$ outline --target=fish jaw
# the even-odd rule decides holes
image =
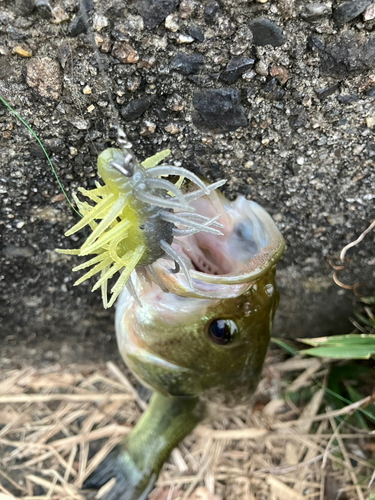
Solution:
[[[235,297],[242,294],[252,283],[261,277],[274,267],[283,254],[285,243],[281,234],[271,216],[261,207],[256,203],[239,196],[234,202],[230,202],[220,193],[214,192],[196,201],[193,206],[198,213],[209,217],[216,213],[220,214],[220,221],[223,225],[222,236],[217,236],[202,232],[194,235],[180,238],[184,248],[173,246],[190,264],[190,274],[193,280],[194,288],[190,288],[183,273],[172,273],[170,269],[170,262],[162,258],[152,265],[165,289],[179,295],[188,297],[215,298]]]

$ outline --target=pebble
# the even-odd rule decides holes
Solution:
[[[176,56],[172,60],[170,64],[171,68],[185,75],[196,74],[198,73],[201,67],[204,63],[204,59],[203,55],[199,54],[186,54],[182,52],[178,52]]]
[[[174,111],[179,112],[183,110],[184,108],[185,102],[181,95],[175,93],[166,100],[166,104],[168,108],[172,109]]]
[[[265,17],[259,17],[252,20],[249,25],[253,35],[253,43],[257,46],[263,46],[270,45],[274,47],[282,46],[286,43],[286,39],[283,34],[279,26],[272,21]]]
[[[88,28],[86,21],[87,15],[90,11],[94,9],[94,5],[92,0],[82,0],[80,3],[80,7],[78,12],[75,18],[69,26],[68,29],[68,35],[71,37],[76,37],[81,34],[87,32]]]
[[[372,3],[372,0],[350,0],[341,4],[334,10],[333,17],[334,20],[338,26],[341,26],[356,18],[358,16]]]
[[[128,121],[132,121],[138,118],[144,114],[146,110],[148,110],[154,102],[156,98],[155,96],[146,96],[134,99],[121,109],[121,115],[124,119]]]
[[[178,18],[177,14],[173,13],[166,17],[165,22],[165,27],[168,29],[173,32],[177,32],[179,29]]]
[[[174,135],[180,132],[180,130],[178,126],[174,123],[170,123],[164,127],[165,131],[171,134],[172,135]]]
[[[92,92],[91,88],[87,85],[83,88],[83,91],[82,89],[83,94],[88,95],[90,95]]]
[[[111,53],[113,57],[117,58],[120,62],[125,64],[128,63],[132,64],[138,62],[139,58],[139,54],[134,49],[131,45],[125,42],[115,42],[112,49]]]
[[[26,66],[26,81],[27,85],[39,93],[40,96],[48,98],[59,99],[61,92],[61,86],[60,65],[56,60],[48,57],[42,57],[38,59],[33,58],[29,60]]]
[[[338,78],[343,78],[355,74],[367,71],[375,66],[375,34],[365,37],[356,34],[345,30],[341,36],[331,43],[325,44],[316,37],[311,37],[309,42],[311,47],[319,53],[321,65],[320,70],[322,75],[330,76]]]
[[[179,34],[176,40],[178,44],[185,44],[192,43],[194,40],[194,38],[188,35],[183,34]]]
[[[375,114],[374,116],[366,117],[366,124],[368,128],[373,128],[375,125]]]
[[[337,98],[338,102],[342,103],[343,104],[347,104],[358,101],[359,100],[359,96],[357,95],[338,95]]]
[[[260,75],[261,76],[268,76],[268,65],[262,60],[261,60],[256,63],[255,68],[256,73]]]
[[[304,19],[309,21],[313,21],[325,16],[332,14],[332,9],[331,5],[324,4],[318,3],[314,3],[303,6],[300,16]]]
[[[95,30],[99,32],[104,28],[108,26],[109,22],[107,17],[101,14],[97,13],[95,13],[92,23]]]
[[[289,78],[289,74],[287,70],[284,66],[273,66],[270,70],[269,72],[271,76],[276,78],[281,84],[285,84],[288,80]]]
[[[156,129],[156,124],[150,121],[146,120],[144,120],[141,125],[140,135],[142,136],[146,136],[150,135],[154,133]]]
[[[136,9],[143,19],[145,25],[147,29],[152,29],[159,25],[163,20],[177,8],[179,1],[177,0],[136,0],[135,5]]]
[[[51,22],[54,24],[60,24],[64,22],[69,21],[69,15],[61,6],[57,5],[52,10],[52,17]]]
[[[197,127],[207,129],[224,131],[232,131],[247,125],[247,121],[246,116],[240,102],[240,93],[237,89],[227,88],[211,89],[196,92],[193,96],[193,105],[197,112],[193,114],[193,122]]]
[[[188,34],[193,38],[201,42],[203,42],[205,37],[204,38],[204,34],[202,30],[199,26],[191,25],[188,30]]]
[[[15,7],[17,12],[22,16],[28,16],[31,14],[35,7],[35,0],[15,0]]]
[[[181,0],[180,4],[179,5],[179,17],[182,19],[188,19],[194,12],[198,5],[196,1],[194,0]]]
[[[12,51],[13,53],[26,58],[32,57],[32,51],[23,49],[22,47],[18,45],[19,46],[15,46]]]
[[[333,95],[339,87],[339,84],[337,83],[333,85],[325,88],[323,89],[316,89],[315,91],[317,95],[320,100],[324,100],[325,99],[331,95]]]
[[[215,0],[211,0],[205,5],[204,10],[204,19],[207,25],[213,25],[216,21],[218,17],[220,11],[220,7],[217,1]]]
[[[226,68],[220,75],[220,79],[228,83],[232,83],[236,81],[240,76],[252,67],[255,61],[253,59],[245,57],[241,57],[237,58],[234,58],[230,60]]]
[[[364,21],[369,21],[375,19],[375,3],[371,4],[373,5],[368,6],[366,10],[364,11],[363,16]]]
[[[40,17],[41,17],[45,19],[50,19],[52,15],[52,11],[51,6],[49,2],[49,0],[37,0],[35,4],[35,7]]]
[[[33,248],[28,246],[24,247],[18,247],[12,244],[8,244],[2,249],[2,253],[7,256],[10,257],[26,257],[24,258],[32,257],[35,253],[34,249]]]

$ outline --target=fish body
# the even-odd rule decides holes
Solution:
[[[99,487],[115,476],[116,483],[105,500],[140,500],[146,498],[156,480],[163,463],[171,451],[195,426],[205,415],[205,401],[213,390],[238,402],[252,395],[257,385],[268,345],[271,325],[278,302],[278,294],[275,283],[275,266],[284,251],[284,241],[271,217],[257,204],[240,197],[232,204],[216,191],[195,201],[193,206],[197,213],[209,217],[218,212],[223,226],[221,236],[200,232],[182,237],[176,249],[187,264],[194,285],[190,287],[185,273],[170,270],[170,261],[162,258],[153,263],[153,270],[158,278],[158,285],[138,277],[135,282],[139,304],[125,288],[119,297],[116,314],[116,330],[118,345],[124,361],[142,383],[154,391],[149,406],[135,427],[120,446],[110,454],[88,480],[87,485]]]

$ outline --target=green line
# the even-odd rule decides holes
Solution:
[[[81,217],[83,216],[75,209],[67,195],[61,183],[52,163],[43,145],[38,137],[30,127],[5,100],[0,94],[0,100],[18,120],[24,125],[37,141],[46,157],[59,186],[68,203],[74,212]]]

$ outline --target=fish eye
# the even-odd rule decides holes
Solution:
[[[219,345],[225,345],[233,341],[236,333],[237,333],[237,327],[234,321],[226,319],[219,319],[211,322],[208,328],[208,335],[211,341]]]

